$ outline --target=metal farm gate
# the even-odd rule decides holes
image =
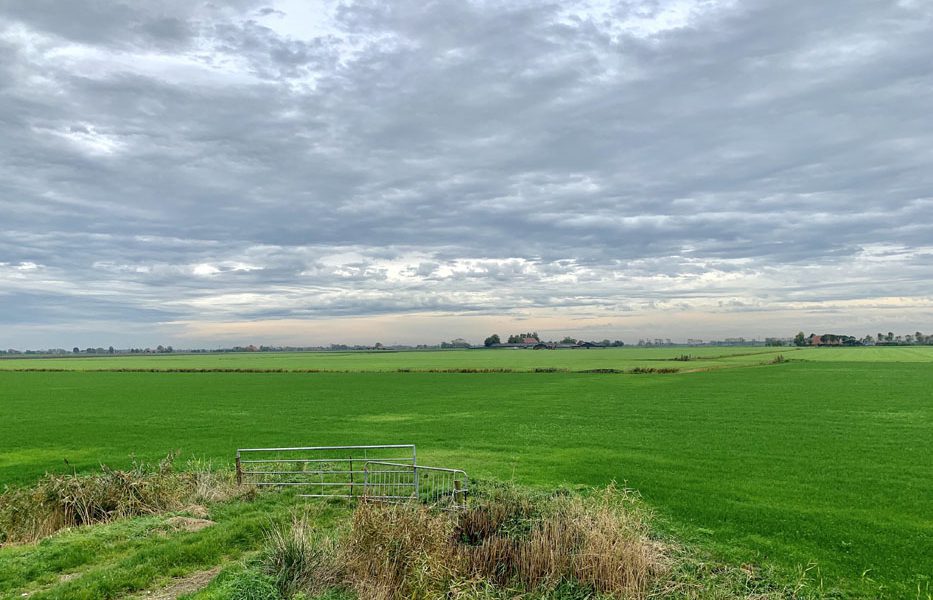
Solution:
[[[447,508],[465,508],[468,488],[468,477],[463,470],[417,465],[415,444],[400,445],[332,446],[238,449],[236,455],[236,483],[264,487],[301,487],[299,496],[322,498],[365,498],[373,500],[393,502],[418,501]]]
[[[364,477],[364,465],[371,460],[382,460],[414,466],[416,461],[416,450],[414,445],[377,445],[373,446],[331,446],[276,448],[260,448],[238,449],[236,457],[237,479],[238,484],[249,484],[258,486],[301,487],[301,497],[338,497],[349,498],[363,495]]]
[[[400,501],[417,500],[423,503],[453,509],[466,507],[466,497],[468,490],[468,477],[464,470],[396,463],[381,461],[368,461],[364,466],[364,492],[367,498],[389,501]]]

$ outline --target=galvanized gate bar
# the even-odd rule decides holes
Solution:
[[[371,449],[404,448],[410,448],[414,451],[416,445],[410,444],[398,444],[394,445],[371,445],[349,446],[323,446],[301,447],[260,448],[256,448],[238,449],[238,452],[255,452],[278,451],[294,451],[317,450],[343,450],[347,449],[351,450],[364,449],[362,450]]]

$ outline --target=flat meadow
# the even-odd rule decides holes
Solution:
[[[344,352],[222,353],[118,355],[82,355],[48,358],[7,358],[0,361],[0,370],[47,369],[82,370],[216,370],[272,370],[340,372],[372,372],[470,370],[531,371],[543,369],[558,369],[567,371],[664,367],[704,368],[745,364],[755,364],[779,354],[789,355],[795,349],[751,347],[648,348],[568,349],[554,351],[521,349],[421,351],[353,351]],[[685,355],[691,357],[688,365],[674,359]]]
[[[231,463],[236,447],[393,443],[416,443],[420,463],[466,468],[472,477],[506,480],[539,487],[604,485],[612,480],[638,490],[665,531],[737,564],[770,564],[789,579],[804,569],[833,597],[929,598],[933,565],[933,347],[816,349],[766,348],[709,348],[455,351],[449,352],[246,354],[0,360],[0,484],[27,484],[47,471],[91,470],[101,463],[123,467],[134,458],[154,460],[175,449],[183,455]],[[633,374],[636,369],[675,368],[680,372]],[[229,369],[225,372],[172,372],[187,369]]]

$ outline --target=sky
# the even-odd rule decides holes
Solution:
[[[536,330],[545,338],[623,339],[792,336],[799,330],[863,335],[933,330],[933,4],[927,0],[697,0],[490,1],[166,0],[158,2],[0,0],[0,347],[145,346],[213,347],[239,344],[426,343]]]

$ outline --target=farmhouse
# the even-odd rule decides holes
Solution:
[[[847,335],[829,334],[818,335],[812,334],[808,339],[810,346],[845,346],[862,345],[856,338]]]

